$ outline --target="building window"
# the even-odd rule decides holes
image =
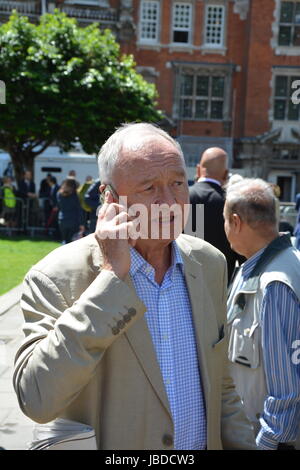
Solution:
[[[281,6],[279,24],[279,33],[278,42],[279,46],[300,46],[300,2],[292,1],[282,1]]]
[[[188,3],[174,3],[173,8],[172,36],[173,43],[185,44],[189,44],[191,42],[192,16],[192,5]]]
[[[224,95],[225,89],[225,76],[215,76],[184,74],[181,76],[180,91],[180,117],[183,119],[210,120],[223,120]]]
[[[141,1],[140,20],[140,41],[144,43],[149,43],[149,44],[158,42],[159,17],[159,1]]]
[[[225,9],[224,5],[206,5],[205,24],[205,46],[214,48],[223,47],[224,43],[225,16]]]
[[[274,120],[294,121],[298,121],[300,116],[299,112],[300,106],[296,104],[293,104],[291,97],[295,90],[292,88],[292,84],[295,80],[299,80],[300,77],[279,75],[275,77],[274,111]]]

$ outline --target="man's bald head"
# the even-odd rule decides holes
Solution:
[[[200,162],[197,166],[197,172],[198,178],[203,177],[211,178],[216,180],[223,184],[225,183],[228,175],[228,158],[227,153],[222,149],[217,147],[213,147],[204,151],[201,157]]]

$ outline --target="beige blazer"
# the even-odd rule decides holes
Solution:
[[[21,305],[25,319],[24,329],[25,339],[16,356],[14,383],[20,406],[24,413],[38,423],[45,423],[58,417],[70,419],[91,425],[95,429],[99,449],[114,450],[164,450],[173,448],[173,424],[168,400],[151,338],[144,315],[146,307],[137,296],[129,275],[125,282],[107,270],[101,270],[101,253],[94,236],[90,236],[54,250],[30,270],[25,279]],[[227,343],[224,333],[227,276],[224,255],[203,240],[181,234],[177,241],[183,257],[186,281],[191,301],[201,375],[205,398],[207,418],[207,449],[250,449],[255,447],[253,433],[227,371],[226,359]]]

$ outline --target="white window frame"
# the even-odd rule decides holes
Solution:
[[[172,45],[177,46],[190,46],[192,42],[192,28],[193,8],[193,4],[190,2],[177,2],[177,1],[173,3],[172,8],[172,21],[171,36],[172,34],[171,41]],[[177,5],[188,6],[190,11],[189,16],[189,24],[188,28],[185,28],[175,27],[174,22],[175,24],[175,8]],[[174,41],[174,32],[176,31],[181,31],[188,32],[188,41],[186,42],[180,42]]]
[[[232,78],[233,74],[236,69],[236,66],[232,64],[200,64],[196,62],[188,64],[183,61],[173,61],[172,65],[175,75],[175,83],[173,101],[173,105],[172,118],[181,121],[189,120],[190,121],[215,122],[232,123]],[[206,119],[191,117],[193,118],[188,117],[184,118],[181,117],[180,102],[186,95],[182,94],[181,91],[182,75],[187,75],[199,76],[198,75],[206,76],[223,76],[225,79],[223,101],[223,119],[214,119],[210,118]]]
[[[283,123],[294,124],[300,122],[300,111],[297,119],[289,119],[288,113],[290,108],[288,107],[291,97],[289,94],[291,91],[292,79],[296,80],[300,80],[299,72],[291,73],[286,73],[284,70],[283,72],[277,71],[273,77],[273,108],[272,112],[273,116],[273,121],[279,122],[285,124]],[[283,97],[276,96],[276,77],[286,77],[288,83],[287,96]],[[285,101],[285,114],[284,119],[279,119],[275,117],[275,101],[278,100]]]
[[[206,122],[211,121],[224,121],[224,106],[226,98],[225,94],[226,92],[226,76],[223,71],[223,73],[218,73],[218,72],[209,74],[205,73],[198,72],[193,74],[189,72],[189,75],[193,76],[193,91],[192,95],[186,95],[182,94],[180,89],[179,98],[180,102],[185,99],[189,99],[192,103],[192,116],[182,116],[180,112],[181,106],[179,103],[179,119],[183,120],[204,121]],[[224,80],[224,93],[222,97],[212,97],[212,81],[214,77],[223,78]],[[196,93],[196,86],[197,78],[200,77],[208,77],[208,94],[204,96],[198,95]],[[196,116],[196,108],[197,102],[202,100],[203,101],[207,101],[207,117],[200,117]],[[215,118],[211,117],[212,112],[212,108],[213,102],[222,102],[222,117]],[[185,73],[181,74],[185,76]]]
[[[274,20],[272,25],[272,29],[273,35],[271,41],[271,45],[274,51],[275,55],[299,56],[300,51],[300,46],[296,46],[292,45],[288,46],[283,46],[278,44],[279,40],[279,28],[280,24],[280,20],[281,6],[282,0],[274,0],[275,4],[274,16]]]
[[[281,22],[280,20],[282,4],[285,3],[289,3],[286,1],[281,0],[279,6],[279,10],[278,29],[278,47],[280,47],[299,48],[300,46],[298,45],[291,44],[285,45],[279,44],[280,27],[282,26],[283,27],[285,26],[291,28],[292,33],[294,34],[295,28],[300,26],[300,24],[294,21],[287,23]],[[294,4],[294,8],[296,4],[296,3],[300,3],[295,0],[290,0],[290,2]]]
[[[157,0],[143,0],[140,2],[139,21],[139,43],[149,45],[157,44],[159,40],[160,18],[160,2]],[[142,16],[143,12],[143,6],[147,3],[151,3],[156,5],[157,7],[157,13],[156,30],[156,34],[155,38],[143,38],[142,35],[142,22],[147,20],[143,20]]]
[[[214,49],[219,49],[224,48],[225,44],[225,30],[226,16],[226,12],[225,5],[217,4],[219,3],[213,4],[210,3],[205,6],[205,13],[204,34],[204,46],[205,48]],[[219,43],[212,43],[207,41],[207,35],[208,21],[209,11],[211,8],[215,8],[222,9],[223,14],[222,18],[221,31],[221,42]]]

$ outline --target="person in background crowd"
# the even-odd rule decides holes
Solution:
[[[27,207],[27,219],[28,225],[33,227],[38,225],[38,216],[39,206],[38,197],[36,193],[36,187],[32,177],[32,172],[28,170],[24,172],[24,177],[18,183],[18,194],[23,200]]]
[[[291,244],[289,234],[279,234],[276,210],[276,198],[269,184],[259,179],[246,179],[227,188],[226,201],[224,211],[226,235],[233,249],[247,258],[234,279],[229,295],[228,304],[229,354],[231,374],[244,404],[246,412],[256,431],[256,443],[259,448],[269,450],[278,449],[289,450],[300,445],[300,366],[298,357],[293,354],[295,347],[299,346],[300,320],[300,254]]]
[[[21,198],[25,199],[29,198],[30,199],[36,199],[37,197],[35,184],[32,178],[32,172],[30,171],[25,171],[24,174],[23,178],[18,182],[18,191]]]
[[[40,184],[39,194],[39,198],[49,198],[50,194],[50,180],[52,176],[51,173],[48,173],[46,177],[46,178],[43,179]]]
[[[38,195],[40,199],[42,199],[41,203],[42,203],[45,225],[46,225],[51,212],[50,199],[51,186],[50,185],[50,180],[52,176],[49,172],[46,177],[41,181]]]
[[[197,166],[197,181],[190,189],[190,202],[192,206],[193,226],[195,222],[197,204],[204,204],[204,240],[210,243],[221,251],[226,256],[228,271],[228,281],[230,281],[237,261],[241,262],[245,259],[242,258],[230,248],[224,229],[224,223],[223,212],[225,200],[225,196],[223,188],[227,181],[228,175],[228,157],[226,152],[222,149],[213,147],[206,150],[201,157],[200,162]]]
[[[300,249],[300,193],[296,195],[296,204],[295,208],[298,212],[294,234],[296,238],[296,247],[299,251]]]
[[[49,180],[50,190],[50,202],[51,208],[53,208],[57,207],[57,193],[59,189],[59,184],[58,186],[56,177],[52,176],[51,177]]]
[[[57,193],[59,189],[59,184],[58,186],[56,177],[52,176],[51,176],[49,180],[50,190],[50,213],[46,226],[47,230],[50,228],[54,229],[54,235],[53,235],[55,240],[60,238],[60,235],[58,223],[58,214],[57,197]]]
[[[57,205],[59,210],[58,217],[59,228],[61,233],[62,243],[65,244],[71,242],[74,235],[80,231],[84,231],[83,220],[83,216],[82,211],[79,200],[76,190],[76,182],[72,179],[65,179],[57,193]]]
[[[79,187],[77,191],[80,203],[83,210],[84,216],[84,224],[87,228],[88,227],[90,219],[90,214],[92,211],[91,207],[87,204],[86,203],[84,197],[86,193],[90,187],[93,183],[93,179],[92,176],[87,176],[85,182]]]
[[[12,235],[12,231],[11,229],[15,228],[17,223],[16,218],[17,200],[16,195],[17,191],[15,187],[12,182],[12,178],[8,177],[3,177],[3,184],[1,188],[2,208],[3,217],[5,221],[5,224],[8,229],[8,235]]]
[[[10,162],[12,161],[8,162],[7,166],[3,173],[3,176],[7,176],[11,178],[13,181],[14,177],[14,170],[12,162]]]
[[[84,196],[84,201],[87,206],[91,208],[90,217],[89,233],[94,233],[95,231],[97,219],[97,210],[100,206],[100,198],[99,189],[101,184],[100,179],[97,179],[89,188],[86,192]]]
[[[300,194],[299,192],[296,196],[296,200],[295,203],[296,201],[296,205],[295,207],[297,211],[300,210]]]
[[[181,148],[167,133],[148,123],[121,126],[108,140],[101,149],[98,160],[102,183],[100,190],[105,193],[105,201],[100,210],[95,233],[52,252],[26,275],[21,303],[26,322],[24,330],[27,336],[16,356],[14,384],[23,413],[42,424],[59,417],[83,422],[95,428],[98,448],[102,450],[150,450],[255,449],[254,436],[227,370],[226,352],[225,305],[227,286],[226,260],[221,252],[201,239],[182,234],[185,221],[180,217],[177,225],[173,217],[159,217],[159,227],[170,226],[169,235],[151,238],[152,229],[157,219],[152,212],[154,205],[171,207],[176,203],[182,212],[189,201],[185,162]],[[122,196],[127,198],[129,208],[139,202],[147,212],[144,220],[149,228],[149,237],[131,238],[129,230],[135,225],[122,203]]]
[[[76,189],[77,189],[81,186],[80,185],[79,181],[76,180],[76,171],[74,170],[70,170],[68,174],[67,179],[73,179],[75,181],[76,185]]]

